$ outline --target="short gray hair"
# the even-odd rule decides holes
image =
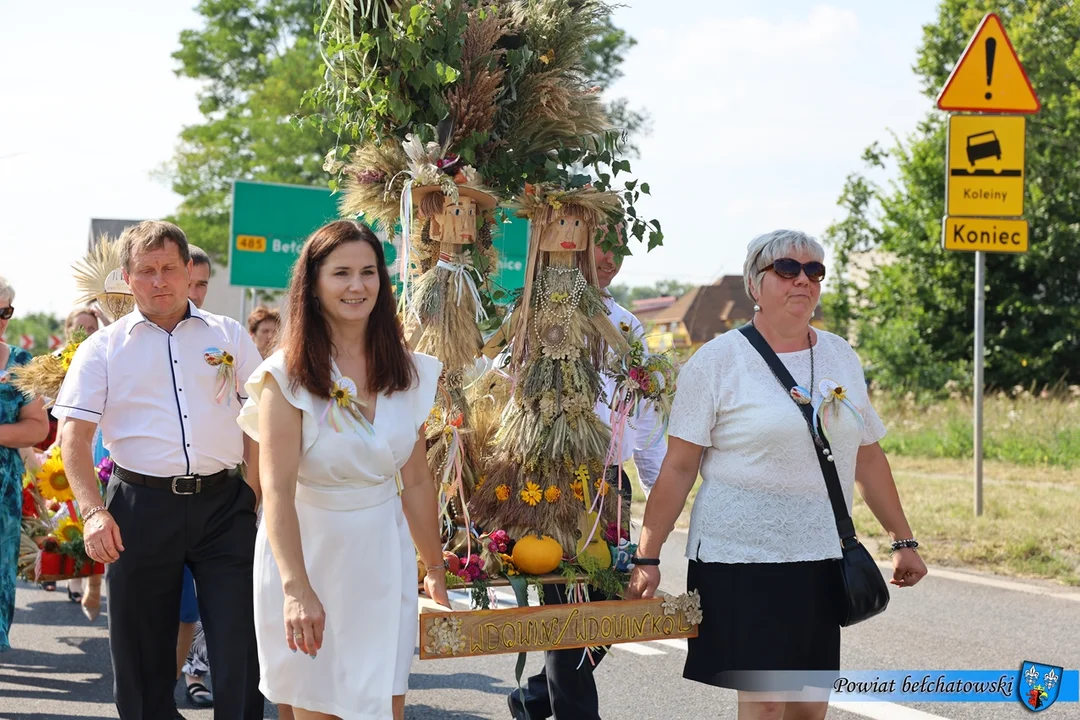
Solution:
[[[780,229],[755,237],[748,245],[746,258],[744,262],[744,288],[747,295],[751,300],[756,300],[751,293],[751,287],[760,287],[765,273],[764,269],[777,260],[797,254],[808,254],[813,260],[824,261],[825,253],[823,246],[814,238],[800,231]]]
[[[15,290],[3,276],[0,276],[0,300],[5,300],[12,305],[15,297]]]
[[[193,266],[204,265],[212,269],[212,264],[210,256],[204,250],[199,247],[189,243],[189,248],[190,258]]]
[[[186,265],[190,259],[189,245],[186,236],[180,228],[172,223],[164,221],[156,221],[146,220],[125,229],[119,238],[122,266],[126,271],[131,272],[130,262],[138,251],[148,251],[157,250],[163,247],[166,241],[171,241],[177,246],[182,262]]]

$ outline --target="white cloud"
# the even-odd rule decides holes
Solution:
[[[650,111],[654,133],[639,142],[643,157],[633,163],[635,174],[649,182],[654,197],[641,202],[644,215],[662,219],[666,245],[645,256],[643,249],[626,261],[620,282],[644,284],[668,277],[700,281],[741,270],[746,243],[756,234],[780,227],[796,227],[818,235],[838,214],[835,204],[846,174],[858,168],[862,148],[885,135],[889,126],[906,132],[929,108],[909,69],[918,39],[918,23],[908,18],[898,28],[852,10],[822,5],[784,16],[752,16],[729,10],[730,4],[709,3],[675,17],[656,14],[656,23],[640,22],[645,11],[639,3],[628,30],[640,43],[627,54],[624,77],[610,92]]]

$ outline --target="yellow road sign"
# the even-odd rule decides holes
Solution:
[[[1027,220],[984,218],[956,217],[946,216],[943,220],[943,246],[946,250],[994,252],[1005,253],[1027,253],[1029,236]]]
[[[1023,215],[1025,118],[1017,116],[990,116],[955,115],[948,118],[946,214],[951,215],[994,217],[1017,217]]]
[[[958,111],[1018,113],[1037,113],[1040,108],[1040,103],[997,15],[992,13],[985,16],[937,98],[937,105],[941,110]]]

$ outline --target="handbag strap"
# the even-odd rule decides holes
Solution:
[[[847,508],[834,461],[830,461],[831,450],[828,441],[820,431],[815,431],[815,422],[812,404],[800,404],[791,399],[804,415],[824,478],[842,547],[847,548],[858,544],[853,522]],[[749,323],[738,329],[766,362],[779,382],[789,394],[798,385],[786,367],[753,324]]]

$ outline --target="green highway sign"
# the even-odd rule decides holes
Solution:
[[[233,198],[229,253],[229,282],[234,286],[281,290],[287,288],[292,267],[306,238],[319,227],[340,217],[337,204],[338,198],[326,188],[266,183],[236,180],[233,185]],[[523,286],[528,244],[528,220],[508,216],[509,222],[497,222],[494,231],[494,244],[499,253],[498,270],[492,279],[496,286],[509,293]],[[383,242],[383,249],[392,277],[397,280],[397,248],[386,240],[386,235],[376,224],[371,227]]]
[[[305,240],[317,228],[340,217],[335,196],[326,188],[234,180],[229,255],[229,285],[278,290],[287,288],[293,265]],[[387,263],[392,266],[397,257],[396,249],[382,236]]]
[[[501,213],[496,213],[497,220],[493,228],[493,244],[498,253],[497,268],[491,279],[492,285],[508,294],[522,287],[524,283],[529,231],[528,219],[507,216],[510,222],[502,222]],[[510,297],[506,297],[499,302],[507,302]]]

